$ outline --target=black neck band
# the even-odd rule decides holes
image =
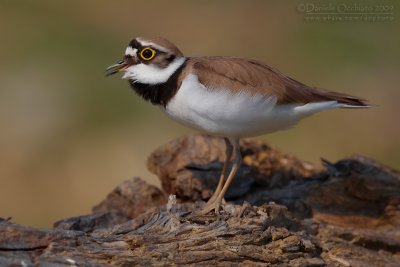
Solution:
[[[162,105],[164,108],[176,93],[180,86],[178,83],[178,78],[186,64],[186,60],[169,78],[166,82],[157,84],[147,84],[133,81],[129,80],[131,86],[137,94],[144,98],[145,100],[150,102],[155,105]]]

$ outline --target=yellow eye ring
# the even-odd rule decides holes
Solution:
[[[148,47],[143,49],[142,49],[139,54],[142,59],[148,61],[154,58],[154,57],[156,53],[157,52],[153,49]]]

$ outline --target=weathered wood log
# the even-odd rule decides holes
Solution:
[[[223,142],[215,138],[200,136],[191,136],[178,139],[161,147],[150,156],[148,163],[150,169],[160,177],[164,192],[137,178],[122,183],[101,203],[93,208],[93,214],[65,219],[55,223],[54,229],[36,229],[15,224],[5,219],[0,220],[0,266],[168,266],[172,265],[219,266],[400,266],[400,173],[373,161],[360,156],[342,160],[334,164],[325,161],[325,168],[318,167],[276,150],[261,142],[249,139],[242,142],[241,149],[244,156],[244,162],[227,196],[228,203],[224,205],[220,215],[198,216],[191,215],[190,211],[195,210],[212,193],[223,161]],[[167,194],[173,194],[167,203]]]

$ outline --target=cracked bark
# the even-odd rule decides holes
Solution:
[[[0,219],[0,266],[147,266],[152,265],[237,266],[400,266],[400,173],[365,157],[358,156],[332,163],[325,161],[324,169],[270,147],[262,142],[250,139],[245,140],[240,144],[244,161],[227,195],[228,204],[224,205],[221,217],[211,216],[194,217],[189,214],[209,197],[216,184],[224,157],[223,140],[202,136],[189,136],[177,139],[161,147],[149,157],[148,168],[159,176],[163,187],[163,192],[138,178],[123,182],[100,203],[94,207],[92,214],[64,219],[56,222],[53,229],[36,229],[15,224],[8,220]],[[174,194],[176,198],[171,197],[167,205],[167,194]]]

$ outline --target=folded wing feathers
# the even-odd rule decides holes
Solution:
[[[322,89],[310,87],[295,80],[283,74],[269,66],[255,60],[239,58],[221,57],[203,57],[201,58],[191,58],[193,68],[202,84],[211,89],[228,89],[235,93],[242,91],[252,94],[263,94],[267,96],[275,95],[278,98],[277,104],[302,103],[306,104],[309,103],[327,101],[337,101],[344,108],[359,108],[370,107],[364,99],[342,93],[326,91]]]
[[[343,104],[342,108],[363,107],[370,107],[365,99],[349,95],[343,93],[327,91],[322,89],[309,87],[289,77],[284,76],[283,80],[285,84],[286,92],[286,101],[294,103],[300,101],[306,103],[312,102],[327,101],[336,101],[340,104]]]

